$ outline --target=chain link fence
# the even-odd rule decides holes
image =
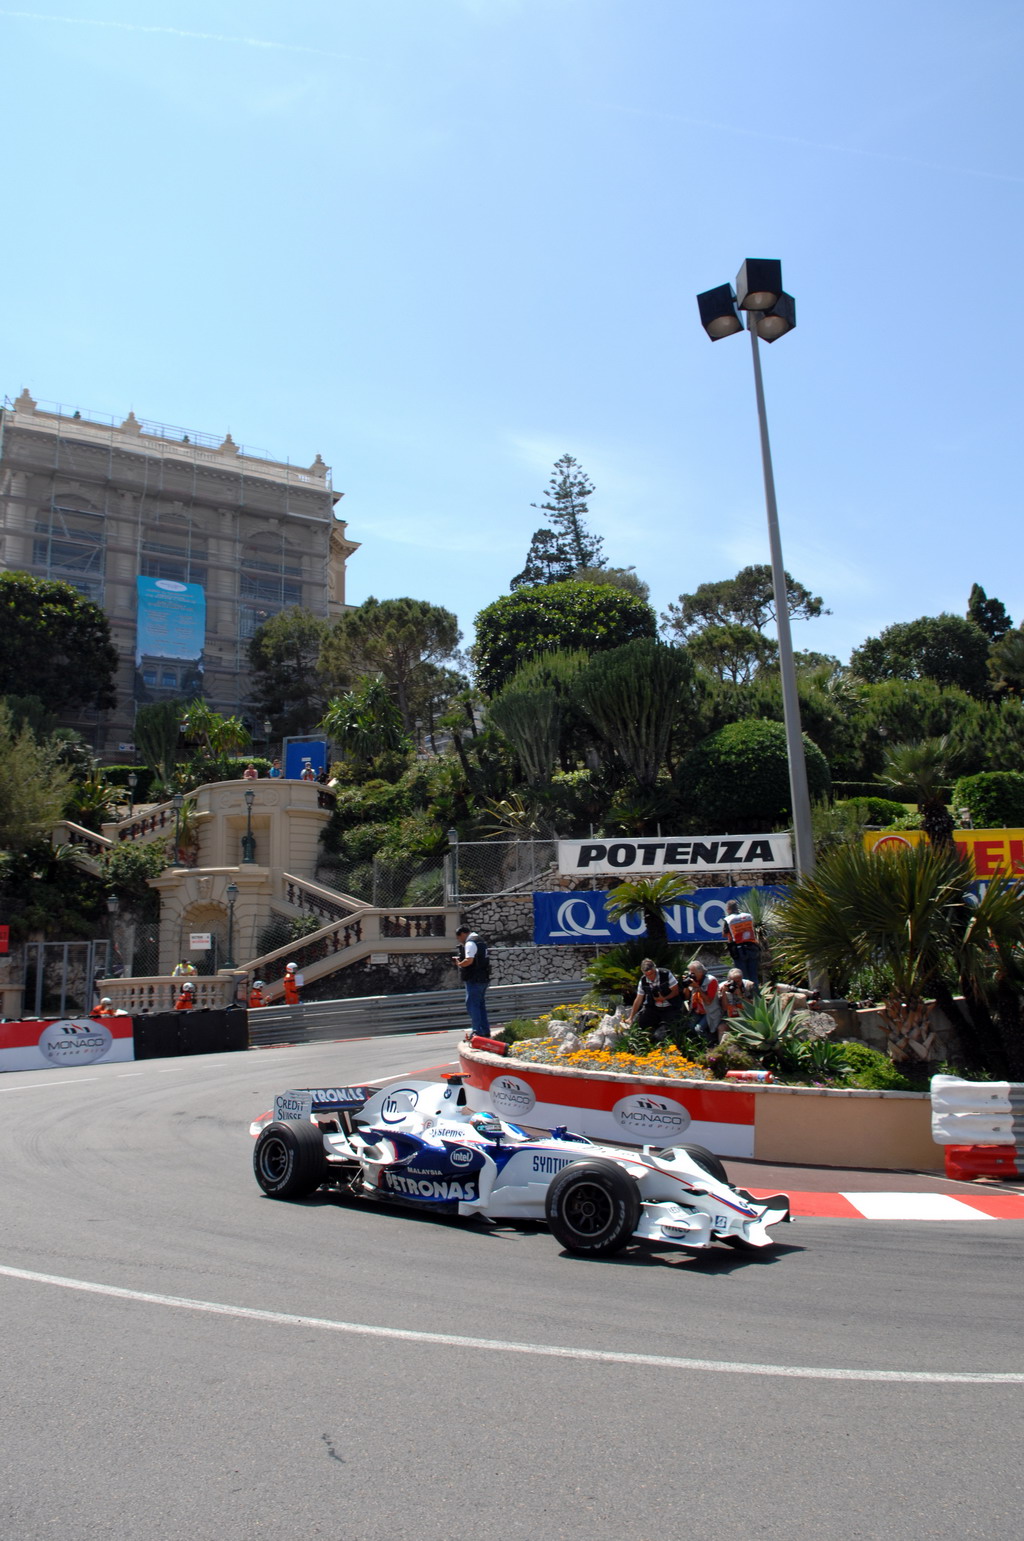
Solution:
[[[445,903],[445,868],[436,860],[395,860],[376,856],[372,861],[349,864],[322,859],[317,868],[317,881],[325,886],[379,908],[401,905],[437,905]]]
[[[530,892],[548,878],[553,864],[557,863],[557,843],[552,840],[511,840],[507,841],[453,841],[448,859],[450,900],[454,904],[515,892]]]

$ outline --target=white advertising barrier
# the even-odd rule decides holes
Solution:
[[[941,1075],[931,1079],[932,1135],[936,1143],[951,1145],[991,1144],[1024,1146],[1024,1083],[996,1082],[973,1082]]]
[[[703,1083],[652,1082],[645,1086],[638,1077],[618,1079],[556,1076],[538,1068],[518,1066],[516,1073],[462,1056],[469,1105],[533,1127],[550,1128],[563,1125],[590,1138],[638,1145],[667,1145],[684,1140],[708,1147],[720,1155],[751,1159],[754,1153],[755,1097],[748,1089],[710,1087]]]
[[[0,1072],[62,1068],[134,1060],[133,1020],[129,1015],[98,1020],[87,1018],[24,1021],[0,1023]]]
[[[792,839],[787,833],[737,836],[686,836],[649,839],[558,840],[558,871],[564,875],[622,875],[628,872],[658,873],[742,870],[781,871],[793,868]]]

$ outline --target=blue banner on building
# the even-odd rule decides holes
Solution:
[[[562,892],[533,892],[534,940],[536,944],[589,944],[607,946],[646,936],[643,918],[638,914],[613,923],[606,915],[606,892]],[[750,886],[696,889],[686,901],[663,907],[669,942],[676,943],[721,942],[726,901],[736,899],[742,904]],[[780,897],[788,891],[783,885],[766,885],[756,889],[760,895]]]
[[[204,588],[200,585],[139,576],[136,581],[138,601],[136,640],[136,665],[145,657],[194,661],[201,659],[205,644],[206,609]]]

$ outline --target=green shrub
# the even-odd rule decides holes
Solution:
[[[915,1090],[914,1084],[901,1073],[886,1054],[857,1040],[848,1040],[837,1046],[842,1047],[848,1068],[846,1079],[848,1085],[871,1090]]]
[[[885,827],[895,831],[905,830],[919,830],[923,828],[921,811],[906,811],[899,817],[895,819]]]
[[[433,906],[442,905],[444,901],[443,888],[443,868],[433,868],[414,877],[408,884],[401,900],[402,905],[415,906]]]
[[[785,729],[782,723],[761,719],[749,719],[730,723],[695,747],[677,766],[675,781],[693,827],[739,833],[767,831],[788,823],[792,817]],[[805,734],[803,740],[811,801],[831,796],[831,782],[827,761],[818,748]]]
[[[967,806],[975,828],[1024,827],[1024,773],[1007,769],[1006,771],[986,771],[960,778],[953,787],[952,804],[954,810]]]
[[[867,825],[882,826],[890,825],[892,821],[904,817],[907,811],[904,804],[891,799],[875,796],[855,796],[835,801],[834,808],[848,808],[858,811]]]
[[[502,1025],[503,1036],[506,1042],[510,1044],[514,1042],[545,1037],[549,1035],[548,1028],[534,1019],[516,1018]]]
[[[112,786],[123,790],[125,802],[127,801],[128,785],[128,777],[132,772],[138,780],[134,790],[133,800],[135,804],[158,800],[150,795],[154,774],[150,767],[143,765],[113,764],[102,767],[107,782]]]

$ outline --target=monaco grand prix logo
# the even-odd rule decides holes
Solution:
[[[668,1097],[642,1093],[620,1099],[612,1110],[615,1121],[631,1138],[650,1139],[667,1143],[680,1137],[690,1125],[691,1117],[685,1107]]]
[[[522,1117],[533,1108],[536,1100],[533,1089],[524,1079],[511,1075],[500,1075],[493,1080],[489,1089],[489,1094],[492,1107],[495,1112],[506,1117]]]
[[[86,1064],[96,1062],[105,1056],[112,1047],[113,1039],[111,1032],[103,1023],[85,1019],[70,1019],[50,1023],[44,1029],[38,1041],[39,1050],[45,1058],[55,1065]]]

